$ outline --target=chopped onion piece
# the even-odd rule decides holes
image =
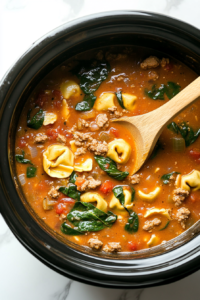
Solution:
[[[176,152],[184,152],[185,148],[185,140],[181,137],[173,137],[172,139],[172,143],[173,151]]]
[[[81,113],[80,114],[81,118],[86,120],[87,119],[95,118],[96,116],[96,112],[93,110],[90,111]]]
[[[33,158],[37,156],[38,152],[36,147],[34,145],[33,147],[29,146],[28,147],[30,151],[32,159]]]
[[[91,131],[94,131],[92,132],[99,130],[99,126],[94,122],[91,122],[90,127]]]
[[[100,140],[103,141],[108,142],[111,138],[109,134],[105,132],[101,132],[100,135]]]
[[[19,177],[19,180],[22,186],[23,185],[26,183],[26,179],[25,174],[21,174],[17,177]]]

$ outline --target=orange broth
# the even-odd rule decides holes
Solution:
[[[155,246],[178,236],[196,222],[200,216],[200,191],[191,192],[181,206],[187,207],[191,213],[186,223],[186,229],[183,229],[175,217],[179,208],[175,206],[172,198],[174,182],[165,185],[161,179],[162,175],[176,171],[182,175],[190,173],[193,169],[200,170],[200,162],[189,155],[191,149],[200,149],[200,137],[180,154],[173,151],[171,139],[177,135],[166,128],[161,135],[160,140],[162,148],[153,159],[149,159],[139,171],[140,183],[132,185],[135,191],[132,210],[137,213],[139,220],[139,227],[137,232],[131,233],[127,232],[124,227],[128,219],[128,212],[124,210],[109,209],[109,203],[112,196],[112,191],[106,194],[101,191],[101,185],[92,191],[98,192],[108,203],[108,209],[114,212],[118,217],[117,221],[111,226],[96,232],[87,232],[83,235],[75,236],[66,235],[61,232],[60,227],[64,220],[62,216],[56,212],[56,204],[49,210],[43,210],[43,198],[49,198],[48,193],[52,186],[67,186],[68,179],[57,179],[46,174],[43,168],[43,153],[49,145],[58,144],[56,140],[58,132],[67,138],[65,145],[71,149],[70,141],[74,140],[70,129],[80,119],[84,118],[87,113],[75,111],[75,105],[84,98],[84,91],[77,97],[71,97],[67,101],[70,113],[69,118],[66,123],[62,115],[62,95],[59,91],[61,83],[66,79],[73,80],[79,84],[79,79],[66,70],[63,64],[49,74],[36,88],[27,101],[20,116],[16,134],[15,153],[20,154],[23,149],[26,158],[31,160],[37,170],[36,176],[32,178],[26,178],[26,182],[22,188],[27,200],[39,217],[43,219],[48,226],[69,240],[83,246],[88,246],[88,240],[95,236],[105,244],[111,242],[120,242],[123,251],[133,251],[148,248],[148,242],[154,233],[158,239]],[[170,101],[165,94],[165,100],[154,100],[147,96],[144,91],[146,89],[150,90],[155,83],[157,87],[170,81],[180,85],[181,90],[197,77],[195,73],[183,64],[170,58],[170,63],[165,67],[144,70],[139,65],[145,57],[133,53],[122,59],[109,61],[111,69],[107,78],[93,94],[98,98],[104,92],[114,93],[118,91],[136,95],[135,107],[133,112],[123,112],[123,116],[133,116],[147,113]],[[127,163],[123,164],[119,170],[131,172],[134,164],[135,150],[134,139],[126,129],[121,125],[109,122],[109,127],[92,132],[92,137],[100,141],[102,132],[106,132],[109,136],[108,143],[117,138],[123,139],[131,145],[131,155]],[[57,113],[57,120],[53,125],[42,126],[37,130],[27,127],[27,113],[30,108],[34,108],[37,103],[45,112]],[[81,177],[90,175],[102,182],[109,180],[114,186],[119,185],[131,186],[128,176],[124,181],[117,181],[101,170],[94,158],[94,153],[89,151],[75,159],[75,164],[82,162],[87,158],[93,158],[93,166],[92,171],[77,175]],[[200,111],[200,99],[178,115],[174,121],[179,124],[185,120],[195,130],[199,129]],[[144,217],[145,212],[150,208],[171,209],[172,217],[166,229],[161,230],[169,220],[163,215],[154,215],[146,219]],[[145,201],[138,196],[139,190],[145,193],[153,191],[157,187],[161,187],[161,191],[157,198],[151,203]],[[161,224],[149,232],[142,229],[146,220],[154,220],[156,216],[161,220]],[[45,133],[49,139],[43,144],[35,144],[34,140],[37,133]],[[16,163],[17,175],[26,174],[27,164]],[[159,74],[159,78],[154,82],[148,79],[149,70],[154,70]],[[101,113],[106,114],[110,121],[111,117],[107,111],[100,112],[94,110],[94,116],[85,121],[90,122],[95,122],[96,116]],[[31,157],[30,147],[37,147],[37,157]],[[68,204],[64,212],[65,216],[72,209],[74,202]],[[54,200],[59,204],[66,196],[59,192],[59,197]],[[115,104],[119,112],[123,110],[115,98]],[[81,132],[91,132],[90,128],[85,128]],[[122,76],[123,80],[117,80]]]

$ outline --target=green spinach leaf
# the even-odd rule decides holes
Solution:
[[[88,111],[92,109],[94,105],[96,98],[97,97],[92,94],[88,94],[90,95],[86,95],[83,100],[84,101],[82,101],[78,103],[77,104],[75,108],[76,111]]]
[[[67,216],[68,221],[70,221],[76,228],[77,232],[97,231],[101,230],[107,227],[111,227],[113,223],[117,220],[117,216],[111,212],[106,213],[98,209],[93,205],[89,203],[80,202],[76,202],[73,208]],[[76,235],[76,233],[73,234]]]
[[[166,174],[165,174],[161,177],[161,181],[162,180],[164,184],[168,184],[171,176],[174,174],[181,174],[178,172],[173,171],[173,172]]]
[[[77,175],[74,170],[70,176],[69,181],[69,182],[75,184],[77,176]]]
[[[180,86],[173,82],[168,82],[167,85],[163,84],[161,84],[159,88],[158,87],[157,89],[155,84],[153,85],[151,90],[149,92],[146,88],[145,90],[145,94],[152,99],[157,100],[164,100],[164,94],[166,94],[169,99],[173,98],[174,96],[180,92]]]
[[[27,171],[26,172],[27,178],[31,178],[36,176],[36,174],[37,168],[33,166],[29,166],[31,167],[27,167]]]
[[[167,228],[170,222],[169,220],[164,227],[159,230],[161,231]]]
[[[100,62],[91,64],[86,63],[82,63],[81,67],[78,66],[74,71],[74,72],[80,80],[80,86],[84,93],[90,95],[88,94],[93,94],[99,87],[102,82],[106,79],[110,70],[110,65],[106,62]]]
[[[67,187],[60,187],[59,190],[61,192],[67,196],[78,201],[80,201],[80,197],[81,193],[77,190],[77,186],[75,184],[69,183]]]
[[[194,143],[197,139],[200,134],[200,129],[199,129],[195,132],[194,132],[193,128],[188,125],[184,122],[179,126],[174,121],[167,126],[168,129],[172,131],[176,134],[181,134],[181,135],[185,141],[185,143],[186,147],[187,147]]]
[[[168,82],[166,88],[165,87],[165,92],[168,98],[171,99],[177,94],[181,91],[180,90],[181,87],[177,84],[173,82]]]
[[[20,155],[21,154],[16,154],[15,157],[17,162],[24,164],[29,164],[33,165],[31,161],[27,159],[24,158],[25,154],[25,153],[22,149],[22,154]]]
[[[138,215],[134,212],[130,210],[128,210],[125,206],[125,199],[123,191],[123,187],[121,186],[115,186],[117,187],[113,188],[113,192],[115,196],[120,202],[120,203],[129,214],[128,222],[127,222],[125,226],[125,230],[130,233],[137,232],[138,230],[139,224],[139,220]],[[133,201],[135,193],[135,191],[132,187],[132,201]]]
[[[27,126],[33,129],[37,129],[36,130],[40,128],[43,124],[45,114],[43,110],[41,109],[31,118],[30,119],[31,110],[31,108],[28,112],[27,117]]]
[[[116,92],[116,96],[119,103],[122,108],[125,109],[123,102],[122,96],[122,92],[120,91],[118,92]]]
[[[125,226],[125,230],[130,233],[137,232],[138,230],[139,224],[139,220],[138,215],[134,212],[130,212],[130,216],[128,220],[128,221]]]
[[[77,235],[81,235],[85,233],[79,231],[76,229],[71,227],[66,223],[64,222],[61,226],[61,230],[64,234],[69,235],[75,236]]]
[[[129,174],[128,172],[123,172],[117,169],[117,165],[116,164],[113,160],[107,157],[98,156],[98,155],[94,157],[96,161],[102,170],[106,172],[109,176],[117,180],[121,181],[125,179]]]

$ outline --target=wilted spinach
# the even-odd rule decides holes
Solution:
[[[121,181],[125,179],[129,174],[128,172],[123,172],[117,169],[117,166],[115,162],[111,159],[107,157],[97,156],[94,157],[96,161],[102,170],[106,172],[109,176],[117,180]]]
[[[26,164],[30,164],[33,165],[31,161],[27,159],[24,158],[25,154],[25,153],[22,149],[22,154],[20,155],[21,154],[17,154],[16,153],[15,158],[18,163]]]
[[[113,192],[115,196],[120,202],[120,203],[129,214],[128,222],[127,222],[125,226],[125,230],[130,233],[137,232],[138,230],[139,224],[139,220],[138,215],[134,212],[128,209],[127,208],[125,205],[125,199],[123,191],[123,186],[115,186],[117,187],[113,188]],[[135,190],[132,188],[131,187],[132,193],[132,197],[131,201],[133,201],[134,200]]]
[[[36,174],[37,168],[33,166],[29,166],[31,167],[27,167],[27,171],[26,172],[27,178],[31,178],[36,176]]]
[[[167,228],[170,222],[169,220],[164,227],[159,230],[161,231]]]
[[[69,182],[75,184],[77,176],[77,175],[74,170],[70,176],[69,181]]]
[[[77,104],[75,108],[76,111],[88,111],[92,109],[94,105],[96,98],[97,97],[92,94],[88,94],[90,95],[85,95],[84,100],[78,103]]]
[[[80,79],[80,86],[84,93],[88,95],[93,93],[98,89],[100,85],[107,77],[110,70],[110,65],[106,62],[99,62],[97,63],[95,62],[91,64],[85,62],[81,64],[81,68],[79,65],[74,71],[75,75]]]
[[[70,227],[65,221],[61,226],[61,231],[65,234],[74,236],[84,234],[84,233],[79,231],[74,228]]]
[[[171,176],[174,174],[181,174],[178,172],[173,171],[173,172],[166,174],[165,174],[161,177],[161,181],[162,180],[164,184],[168,184]]]
[[[113,223],[117,220],[117,215],[111,212],[106,213],[100,210],[93,205],[89,203],[80,202],[76,202],[73,208],[67,216],[67,220],[72,223],[75,227],[73,228],[76,232],[72,232],[71,227],[65,223],[61,225],[61,229],[63,233],[63,227],[65,227],[67,233],[66,234],[76,235],[84,232],[93,231],[99,231],[107,227],[111,227]],[[64,224],[66,224],[67,228],[66,227]]]
[[[179,126],[174,121],[167,126],[167,128],[177,134],[181,134],[181,135],[185,141],[185,143],[186,147],[187,147],[194,143],[197,139],[200,134],[200,129],[198,129],[195,133],[192,127],[191,127],[184,122]]]
[[[31,118],[30,119],[31,112],[31,108],[28,112],[27,117],[27,126],[33,129],[39,129],[43,124],[45,114],[43,110],[41,109]]]
[[[65,195],[69,197],[78,201],[80,201],[80,197],[81,193],[77,190],[77,186],[75,184],[71,183],[69,183],[67,187],[60,187],[59,190],[61,192]]]
[[[153,85],[151,90],[147,91],[149,90],[145,89],[145,94],[152,99],[157,100],[164,100],[164,94],[166,94],[169,99],[173,98],[174,96],[180,92],[180,86],[177,84],[173,82],[168,82],[167,85],[163,84],[161,84],[159,88],[156,88],[156,85]]]
[[[123,102],[122,96],[122,92],[120,91],[118,92],[116,92],[116,96],[119,103],[122,108],[125,109]]]

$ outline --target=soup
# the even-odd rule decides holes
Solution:
[[[120,124],[112,122],[120,117],[141,115],[156,109],[168,101],[197,77],[195,73],[180,62],[159,53],[150,55],[148,50],[126,49],[118,53],[100,50],[92,54],[88,53],[62,64],[45,77],[31,94],[24,107],[17,126],[15,147],[16,169],[25,197],[39,217],[52,229],[70,241],[97,251],[112,252],[130,252],[156,246],[178,236],[200,219],[200,140],[199,136],[200,104],[199,100],[185,110],[170,123],[162,133],[156,146],[150,157],[136,174],[132,174],[136,155],[134,137]]]

